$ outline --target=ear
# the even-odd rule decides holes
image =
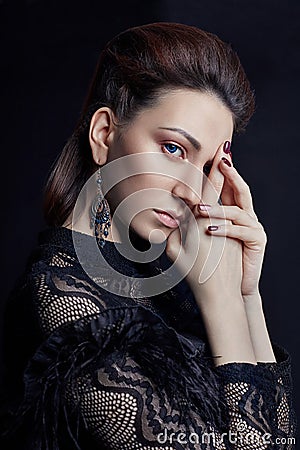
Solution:
[[[97,165],[102,165],[106,162],[108,153],[109,145],[114,133],[115,129],[114,121],[114,117],[113,113],[111,109],[107,107],[102,107],[95,112],[91,120],[89,134],[89,140],[93,155],[93,159]]]

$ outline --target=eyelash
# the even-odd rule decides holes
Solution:
[[[162,147],[166,147],[166,146],[170,145],[174,147],[176,147],[176,152],[178,149],[182,151],[183,155],[185,155],[185,151],[178,145],[171,142],[168,142],[164,144],[163,143]],[[207,175],[209,174],[212,166],[212,164],[205,164],[203,168],[203,172]],[[167,153],[173,157],[180,157],[178,156],[173,156],[175,155],[167,150]]]

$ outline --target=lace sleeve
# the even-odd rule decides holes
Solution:
[[[288,384],[289,361],[255,366],[244,364],[228,364],[214,369],[210,359],[205,357],[202,344],[198,346],[171,328],[156,314],[142,306],[122,305],[111,297],[109,303],[87,279],[81,279],[71,270],[58,270],[56,260],[54,266],[39,267],[32,279],[37,315],[46,338],[29,363],[24,378],[26,388],[24,401],[19,415],[34,417],[32,448],[39,450],[46,448],[51,450],[96,448],[112,450],[151,449],[204,449],[208,450],[237,449],[243,450],[292,449],[294,444],[272,442],[274,438],[288,439],[293,433],[293,423],[290,407],[290,395]]]
[[[290,450],[295,448],[295,435],[296,421],[291,398],[291,363],[289,355],[280,347],[273,343],[273,349],[278,363],[260,363],[256,365],[231,363],[221,366],[216,369],[221,381],[223,395],[228,406],[229,426],[232,448],[241,450],[254,448],[260,450],[272,448],[273,449]]]

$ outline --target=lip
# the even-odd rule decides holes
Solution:
[[[178,215],[175,211],[169,210],[153,209],[161,223],[170,228],[176,228],[180,225],[180,221],[182,216]]]

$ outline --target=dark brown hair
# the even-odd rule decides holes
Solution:
[[[225,104],[232,113],[235,133],[244,129],[254,110],[254,96],[238,57],[231,47],[212,34],[188,25],[173,23],[154,23],[129,29],[121,33],[111,40],[102,51],[82,113],[74,132],[52,167],[45,189],[44,214],[48,225],[61,226],[67,219],[75,205],[78,196],[84,184],[97,168],[93,160],[88,137],[90,121],[95,111],[105,105],[112,109],[120,127],[126,126],[141,110],[155,105],[162,92],[177,88],[188,88],[213,93]]]

